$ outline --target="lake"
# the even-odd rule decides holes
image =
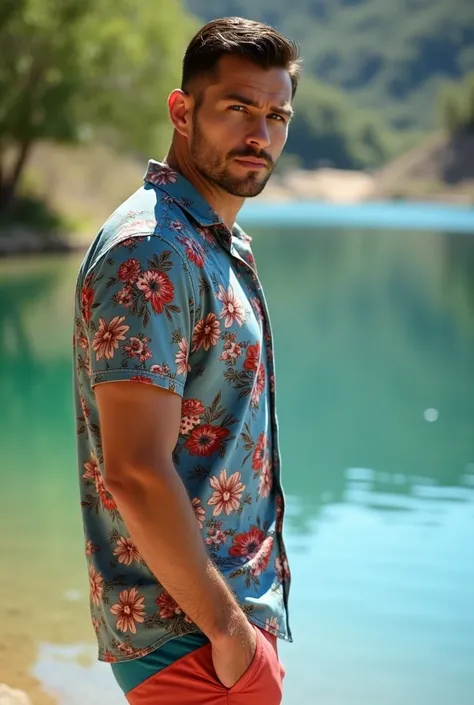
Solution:
[[[286,667],[285,705],[472,705],[474,694],[474,236],[467,233],[412,230],[282,227],[275,230],[258,225],[249,230],[272,316],[275,341],[284,484],[288,502],[286,536],[293,576],[290,605],[294,644],[281,643],[280,652]],[[0,261],[0,390],[1,394],[0,593],[0,681],[28,691],[34,705],[109,705],[125,702],[106,665],[95,663],[95,642],[88,611],[88,593],[76,475],[71,363],[72,293],[80,256]]]

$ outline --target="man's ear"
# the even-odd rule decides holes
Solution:
[[[185,137],[189,137],[192,128],[191,119],[192,111],[194,103],[192,96],[179,89],[175,89],[168,97],[168,108],[170,120],[178,133]]]

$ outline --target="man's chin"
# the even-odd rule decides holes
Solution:
[[[251,183],[246,182],[236,186],[229,192],[232,195],[243,198],[252,198],[260,195],[265,188],[268,182],[268,179],[263,182],[258,182],[254,181]]]

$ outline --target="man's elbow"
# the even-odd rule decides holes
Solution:
[[[147,493],[153,488],[157,489],[166,485],[167,477],[167,472],[169,472],[169,463],[162,462],[152,465],[140,466],[136,463],[120,461],[106,461],[104,467],[104,483],[108,491],[115,497],[125,497],[142,496]]]

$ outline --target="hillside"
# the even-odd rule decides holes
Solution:
[[[185,0],[185,5],[199,17],[206,21],[218,16],[239,15],[268,22],[298,41],[301,45],[306,73],[350,96],[355,106],[376,111],[391,128],[407,131],[425,131],[437,127],[436,101],[439,88],[446,78],[459,79],[474,68],[474,0],[345,0],[292,0],[290,13],[287,0],[205,0]]]
[[[408,198],[412,197],[420,199],[431,198],[438,200],[474,204],[474,135],[462,132],[450,135],[440,131],[433,134],[422,143],[385,166],[378,172],[374,181],[374,189],[370,197],[376,199],[393,198]]]

